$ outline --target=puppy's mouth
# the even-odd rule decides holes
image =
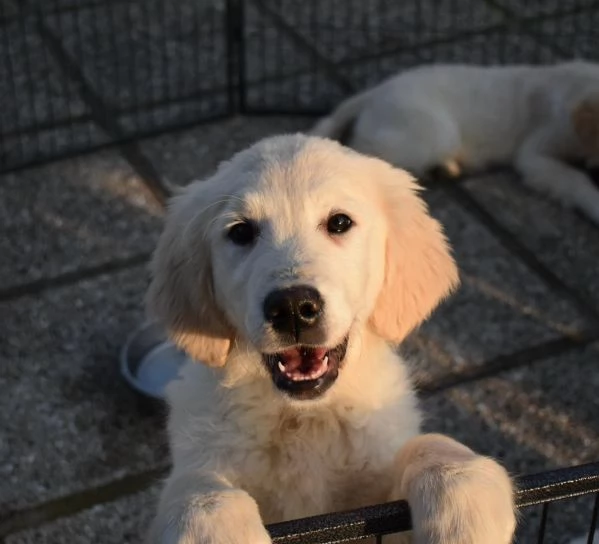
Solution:
[[[306,346],[294,346],[280,352],[269,354],[263,354],[264,360],[271,374],[275,386],[295,399],[306,400],[317,398],[325,392],[334,382],[338,378],[339,369],[347,351],[348,338],[346,337],[342,343],[333,348]]]

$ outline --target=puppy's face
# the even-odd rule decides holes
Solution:
[[[294,396],[307,397],[320,394],[333,383],[343,362],[352,328],[367,321],[383,282],[384,266],[371,266],[384,261],[386,231],[381,209],[382,202],[351,166],[351,158],[337,161],[324,158],[312,152],[306,161],[304,152],[286,161],[276,161],[265,166],[252,180],[244,183],[228,197],[209,229],[215,299],[238,335],[260,352],[276,386]]]
[[[386,339],[397,341],[421,320],[456,281],[456,272],[437,224],[429,217],[408,176],[375,159],[366,158],[330,142],[297,136],[270,139],[244,152],[220,168],[214,179],[191,186],[175,203],[155,259],[155,276],[149,300],[170,329],[174,338],[194,356],[218,364],[224,363],[232,343],[244,344],[260,354],[260,364],[278,389],[299,400],[319,397],[336,381],[353,338],[367,326]],[[435,280],[425,293],[419,283]],[[410,264],[411,259],[422,259],[421,265]],[[406,293],[407,281],[415,291]],[[399,244],[393,237],[406,236]]]

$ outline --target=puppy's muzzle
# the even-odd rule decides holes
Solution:
[[[340,344],[331,347],[327,342],[324,314],[324,301],[319,292],[311,286],[300,285],[272,291],[265,298],[263,307],[264,319],[277,334],[281,349],[276,352],[263,353],[263,360],[270,372],[275,386],[296,400],[314,399],[322,395],[336,380],[347,349],[348,337],[344,338]]]
[[[324,301],[317,290],[308,286],[296,286],[288,288],[275,290],[268,294],[264,302],[263,311],[265,319],[278,334],[292,341],[300,343],[318,343],[322,336],[322,317],[324,306]]]

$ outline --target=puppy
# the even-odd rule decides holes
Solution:
[[[452,178],[464,172],[475,172],[491,165],[513,165],[527,185],[579,210],[599,225],[599,191],[585,173],[568,165],[568,161],[582,161],[591,167],[599,165],[599,65],[577,61],[551,66],[519,66],[491,67],[436,65],[409,70],[342,103],[331,116],[322,120],[312,131],[315,135],[338,138],[348,129],[352,129],[347,143],[356,150],[380,157],[419,176],[439,167]]]
[[[420,416],[406,367],[394,348],[458,283],[457,270],[439,224],[429,216],[413,179],[379,159],[363,156],[332,141],[293,134],[264,140],[222,164],[210,180],[194,183],[173,200],[153,262],[153,278],[148,295],[151,311],[163,322],[173,340],[199,362],[190,362],[168,392],[171,410],[168,426],[173,463],[148,540],[153,543],[267,544],[270,540],[264,524],[405,498],[411,503],[415,543],[505,544],[510,541],[515,523],[511,481],[503,467],[443,435],[419,435]]]

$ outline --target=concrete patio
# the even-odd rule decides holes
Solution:
[[[0,543],[139,543],[152,514],[159,483],[169,464],[163,413],[153,410],[125,385],[118,371],[118,352],[129,333],[143,321],[143,296],[148,283],[147,264],[162,225],[163,209],[149,189],[155,177],[179,184],[208,175],[220,160],[262,137],[280,132],[301,131],[311,126],[314,118],[270,115],[232,118],[0,175],[0,368]],[[497,457],[515,475],[599,460],[599,230],[583,218],[523,188],[511,171],[501,171],[451,184],[433,184],[425,193],[433,215],[444,224],[461,270],[463,285],[402,348],[411,359],[427,418],[426,429],[446,432],[482,452]],[[488,37],[491,44],[502,36],[503,53],[518,62],[534,49],[537,60],[550,60],[589,51],[582,36],[580,43],[552,34],[553,19]],[[563,543],[586,531],[593,497],[584,497],[551,506],[546,543]],[[330,99],[343,94],[307,84],[301,75],[281,85],[265,84],[250,91],[248,101],[289,101],[290,107],[322,92]],[[471,41],[429,49],[423,60],[450,60],[475,47],[475,36]],[[540,512],[535,508],[523,512],[518,542],[534,542]],[[306,38],[342,65],[348,49],[335,49],[323,32]],[[474,18],[492,25],[506,15],[491,2],[481,2]],[[368,64],[345,67],[344,76],[362,85],[373,77]],[[107,102],[128,99],[116,95],[124,89],[102,88],[93,71],[87,81]],[[107,138],[96,118],[86,135],[98,145]],[[305,52],[292,40],[283,54],[293,57],[301,68]],[[124,114],[116,121],[124,132],[140,120]],[[264,45],[251,32],[248,47],[259,54]],[[301,28],[303,14],[299,10],[286,15]],[[77,105],[82,115],[92,115],[84,96]],[[269,76],[268,66],[257,62],[253,72]],[[153,166],[152,176],[133,157]],[[542,10],[539,2],[530,2],[528,11]],[[54,102],[56,111],[65,106],[60,95]],[[381,61],[379,74],[394,67]],[[0,6],[16,6],[11,0],[0,0]],[[47,25],[59,24],[57,17],[50,17]],[[470,24],[456,16],[454,24]],[[34,27],[31,40],[41,39]],[[362,47],[354,42],[343,47]]]

